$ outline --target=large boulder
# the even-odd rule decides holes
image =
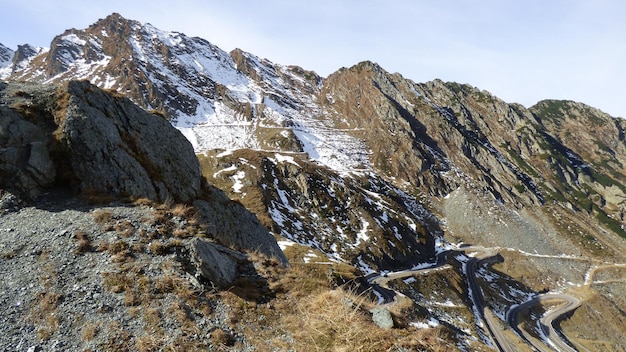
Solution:
[[[127,99],[112,96],[87,82],[72,81],[65,86],[68,100],[64,109],[59,112],[59,127],[57,131],[58,139],[68,152],[74,176],[79,180],[82,189],[91,189],[102,192],[123,195],[136,195],[158,200],[164,200],[171,198],[177,201],[188,202],[196,198],[200,191],[201,175],[199,164],[192,147],[188,140],[166,120],[156,115],[148,113]]]
[[[242,253],[231,250],[223,246],[200,239],[195,239],[190,246],[191,261],[195,265],[196,275],[203,280],[211,282],[216,288],[225,288],[231,285],[239,275],[239,265],[245,263],[247,260],[246,256]]]
[[[390,329],[394,327],[394,324],[392,316],[390,312],[387,308],[383,307],[376,307],[372,309],[371,308],[370,313],[372,313],[372,319],[374,323],[378,326],[383,329]]]
[[[198,161],[188,140],[165,119],[157,115],[146,112],[127,99],[102,90],[85,81],[72,81],[60,86],[46,86],[31,84],[2,84],[0,90],[0,188],[7,188],[27,198],[34,198],[43,190],[55,184],[64,183],[79,192],[97,193],[141,197],[162,201],[170,199],[179,202],[191,202],[199,195],[201,187],[201,173]]]

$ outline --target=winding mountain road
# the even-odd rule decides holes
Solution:
[[[543,332],[546,336],[551,344],[561,351],[578,351],[572,347],[567,343],[565,338],[558,333],[554,326],[554,321],[560,317],[574,310],[580,306],[581,302],[576,298],[572,296],[561,294],[546,294],[539,297],[540,301],[559,300],[565,301],[566,303],[546,313],[540,320],[541,327]]]
[[[512,308],[507,312],[506,317],[507,322],[516,332],[522,336],[537,349],[540,351],[549,351],[531,335],[526,331],[519,328],[518,316],[521,312],[526,310],[535,305],[551,301],[562,301],[566,303],[555,308],[549,311],[540,319],[540,326],[550,345],[559,351],[577,351],[567,341],[556,329],[554,325],[555,320],[579,307],[581,303],[578,299],[572,296],[560,293],[547,293],[535,297],[523,303]]]
[[[438,254],[436,262],[419,268],[369,276],[368,281],[372,287],[379,295],[386,305],[397,300],[398,293],[388,288],[387,284],[389,280],[402,279],[420,273],[424,273],[434,270],[440,270],[448,266],[445,262],[446,255],[453,252],[469,252],[474,253],[464,265],[464,272],[467,282],[469,295],[479,319],[485,324],[486,330],[496,349],[502,352],[516,352],[517,348],[510,344],[509,340],[505,335],[498,319],[484,303],[483,293],[476,280],[476,270],[481,262],[492,260],[498,255],[497,249],[478,246],[472,246],[442,252]],[[560,293],[540,294],[532,299],[510,308],[506,315],[506,323],[536,349],[542,352],[549,352],[552,348],[562,352],[578,351],[555,329],[554,322],[562,316],[571,312],[580,306],[581,302],[575,297]],[[532,306],[546,301],[562,301],[566,303],[547,312],[540,320],[540,326],[550,345],[550,348],[524,330],[519,328],[518,316],[520,312],[528,309]]]
[[[465,272],[468,284],[469,293],[479,317],[485,324],[488,332],[493,343],[499,351],[506,352],[516,352],[517,350],[510,345],[502,330],[490,310],[486,312],[482,291],[476,281],[476,275],[475,273],[479,263],[479,259],[475,257],[471,257],[465,267]],[[494,256],[489,256],[484,259],[490,258]]]
[[[581,304],[580,300],[573,296],[561,293],[547,293],[535,297],[516,306],[511,307],[506,314],[506,321],[514,330],[536,349],[542,352],[554,349],[565,352],[582,350],[583,351],[589,351],[582,346],[578,345],[574,347],[572,341],[567,340],[566,336],[555,328],[554,322],[562,316],[571,312],[578,308]],[[553,349],[547,349],[546,346],[525,330],[519,328],[518,316],[522,312],[537,304],[543,303],[550,301],[561,301],[565,303],[545,313],[540,320],[540,328],[548,340],[549,345]],[[597,271],[613,268],[626,268],[626,264],[607,264],[593,267],[591,267],[585,277],[584,286],[589,286],[595,283],[618,282],[624,282],[623,278],[604,281],[595,281],[594,276]]]
[[[485,323],[490,338],[498,350],[504,352],[516,352],[517,350],[510,345],[498,323],[494,314],[484,306],[482,291],[476,281],[476,271],[479,261],[486,260],[493,258],[498,254],[494,250],[482,247],[464,247],[458,251],[463,252],[470,251],[475,252],[475,256],[470,258],[465,266],[465,274],[467,279],[469,294],[481,320]],[[389,280],[400,279],[419,273],[423,273],[434,270],[440,270],[449,266],[445,264],[445,259],[448,254],[455,251],[450,250],[438,253],[436,262],[420,268],[370,276],[368,281],[372,287],[383,299],[384,303],[390,303],[394,301],[396,296],[396,292],[387,288],[386,285]]]

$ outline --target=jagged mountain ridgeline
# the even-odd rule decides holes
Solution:
[[[544,100],[531,107],[509,103],[470,85],[437,80],[419,84],[367,60],[324,77],[300,67],[280,65],[238,49],[228,53],[204,39],[166,31],[113,14],[84,29],[71,29],[53,38],[48,49],[25,44],[13,49],[0,45],[0,269],[4,278],[0,298],[8,312],[0,321],[0,345],[16,350],[43,349],[138,350],[178,349],[233,350],[424,350],[445,351],[626,350],[624,283],[626,279],[626,149],[624,120],[574,101]]]

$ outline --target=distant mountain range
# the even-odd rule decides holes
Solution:
[[[281,238],[318,250],[331,260],[351,264],[364,276],[413,268],[442,260],[437,256],[464,243],[498,249],[498,263],[484,263],[476,272],[487,305],[505,325],[507,310],[539,292],[566,289],[570,283],[585,283],[585,271],[569,262],[584,263],[587,271],[599,262],[626,263],[626,145],[625,136],[626,122],[579,102],[546,99],[529,108],[506,102],[471,85],[439,81],[416,83],[367,60],[324,77],[300,67],[279,65],[238,49],[228,53],[203,39],[167,31],[113,14],[82,30],[71,29],[55,37],[47,49],[23,45],[13,50],[0,45],[0,80],[51,84],[84,79],[114,95],[125,96],[144,109],[165,118],[187,138],[198,155],[204,178],[255,214],[266,228]],[[465,323],[466,315],[433,304],[434,297],[422,291],[442,289],[437,282],[414,284],[401,280],[394,286],[435,317],[466,335],[488,340],[480,323]],[[590,287],[591,292],[614,305],[588,301],[561,325],[566,335],[585,334],[606,340],[626,332],[624,326],[590,331],[575,323],[587,320],[594,309],[605,315],[619,314],[620,304],[605,289]],[[455,299],[470,307],[475,306],[468,287],[460,288]],[[467,257],[447,259],[462,277]],[[538,325],[527,328],[538,340],[545,339]],[[591,337],[574,342],[595,349]],[[615,350],[626,346],[623,339],[612,339]]]

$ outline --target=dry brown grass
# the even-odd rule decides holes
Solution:
[[[152,224],[159,225],[167,225],[169,221],[170,216],[165,211],[161,210],[156,210],[153,215],[151,219],[150,218]]]
[[[162,320],[161,312],[156,308],[151,307],[146,309],[144,315],[143,314],[143,319],[147,326],[148,327],[153,330],[157,330],[159,327]]]
[[[135,339],[135,344],[136,351],[141,352],[151,352],[158,351],[162,349],[165,343],[165,338],[149,333],[147,333]]]
[[[168,246],[164,244],[159,241],[154,241],[148,246],[148,250],[153,254],[158,255],[163,255],[167,254],[169,250]]]
[[[175,229],[172,233],[173,236],[181,238],[185,238],[192,237],[195,235],[194,231],[189,228],[178,228],[180,229]]]
[[[265,304],[260,304],[247,300],[246,295],[235,295],[233,291],[219,293],[219,299],[231,308],[227,322],[234,330],[243,329],[244,335],[259,351],[290,350],[297,346],[297,351],[379,351],[404,349],[411,350],[449,351],[456,350],[453,344],[446,342],[445,328],[419,330],[406,324],[407,318],[403,316],[401,309],[392,309],[394,321],[399,322],[394,329],[382,329],[373,323],[369,309],[375,306],[375,302],[367,294],[357,294],[355,290],[335,287],[337,281],[350,281],[347,277],[340,280],[335,279],[336,271],[343,271],[349,277],[355,275],[353,271],[334,265],[309,264],[293,262],[290,268],[285,268],[257,254],[252,253],[248,256],[254,261],[257,272],[267,279],[269,287],[276,294],[275,298]]]
[[[232,335],[228,332],[218,328],[210,333],[210,335],[212,343],[218,346],[222,346],[227,347],[233,346],[235,341]]]
[[[38,303],[36,309],[31,310],[29,318],[37,327],[37,335],[42,340],[47,340],[58,330],[59,324],[57,308],[62,299],[62,295],[57,293],[48,291],[49,292],[39,292],[36,299]]]
[[[133,351],[133,336],[123,329],[119,322],[115,321],[107,325],[106,330],[107,341],[101,346],[102,350],[109,351]]]
[[[153,205],[153,201],[147,198],[143,197],[139,198],[137,198],[132,201],[133,205],[144,205],[146,206]]]
[[[170,210],[171,214],[174,216],[182,217],[186,217],[192,214],[194,211],[193,207],[190,206],[185,204],[175,204]]]
[[[82,335],[81,333],[82,339],[87,342],[91,341],[95,338],[98,333],[99,330],[96,324],[92,323],[87,323],[83,326],[82,331]]]
[[[121,237],[127,238],[131,236],[135,233],[136,228],[135,227],[130,221],[126,220],[122,221],[115,224],[114,229]]]
[[[169,273],[165,273],[159,277],[154,279],[153,283],[156,293],[161,294],[174,294],[177,298],[181,299],[185,302],[190,303],[196,301],[198,293],[197,291],[188,280],[178,275]]]
[[[134,282],[134,277],[124,272],[106,272],[102,273],[104,285],[105,289],[106,289],[114,293],[118,293],[123,292],[127,290],[132,289]]]
[[[125,295],[123,299],[123,304],[128,307],[132,306],[136,306],[140,304],[141,303],[140,296],[133,290],[128,290],[125,294]]]
[[[92,248],[91,241],[86,232],[82,231],[78,231],[74,233],[74,237],[77,241],[77,246],[75,250],[73,251],[77,254],[81,254],[92,250]]]
[[[93,213],[94,221],[99,224],[102,224],[111,221],[112,217],[112,212],[107,210],[101,209],[97,209],[93,211]]]

